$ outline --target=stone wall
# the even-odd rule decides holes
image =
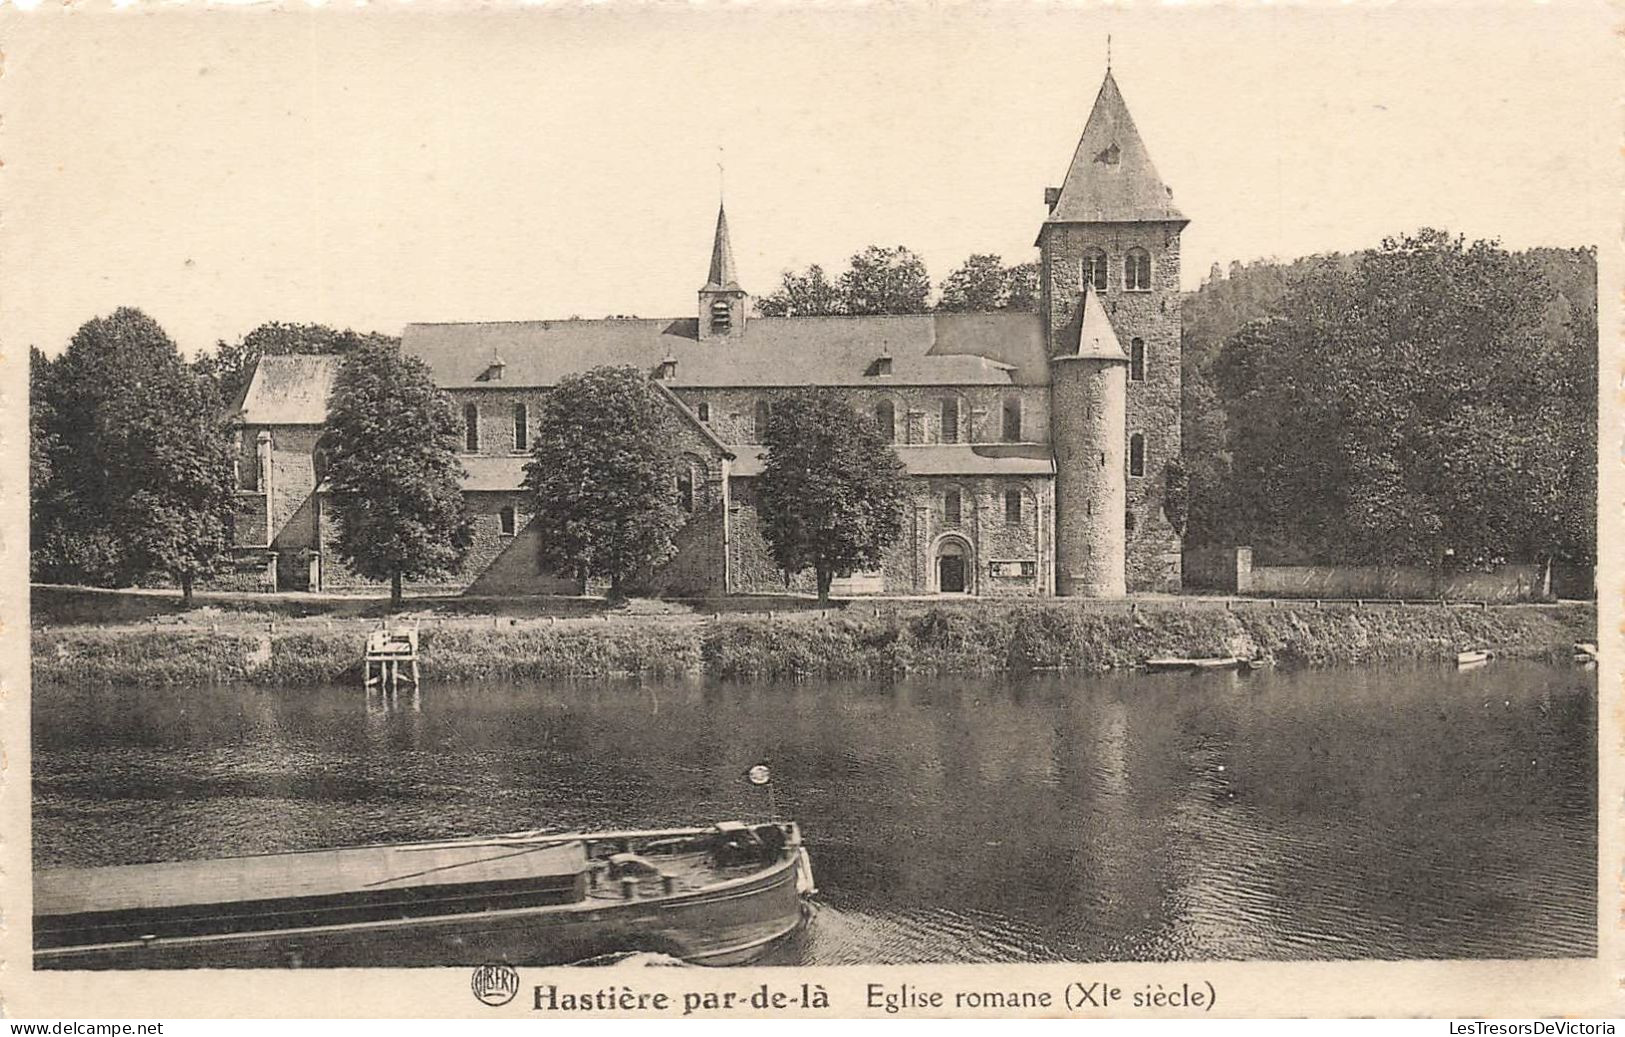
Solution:
[[[851,593],[938,594],[938,559],[947,540],[960,544],[965,560],[967,593],[985,596],[1031,596],[1047,593],[1053,582],[1051,569],[1054,505],[1052,481],[1046,478],[934,477],[913,479],[901,537],[886,550],[875,574],[856,574],[843,584]],[[731,513],[731,568],[735,593],[815,592],[817,584],[811,571],[795,574],[788,586],[774,563],[755,507],[756,479],[735,479]],[[1023,496],[1019,521],[1007,522],[1005,494],[1013,489]],[[960,513],[958,522],[948,521],[947,491],[959,492]]]
[[[1330,565],[1255,566],[1251,548],[1242,547],[1234,550],[1237,591],[1242,594],[1294,598],[1453,600],[1505,603],[1547,600],[1551,595],[1545,566],[1529,564],[1508,564],[1486,571],[1443,572],[1419,567]]]
[[[1171,591],[1180,587],[1180,539],[1163,513],[1167,465],[1180,456],[1181,343],[1180,224],[1166,222],[1048,225],[1044,228],[1041,261],[1043,304],[1051,331],[1051,353],[1059,351],[1058,330],[1066,325],[1082,287],[1082,262],[1085,252],[1096,247],[1106,253],[1109,271],[1107,290],[1099,296],[1126,354],[1137,337],[1144,343],[1144,378],[1128,380],[1125,441],[1137,432],[1145,437],[1145,475],[1128,477],[1126,511],[1133,516],[1133,529],[1125,528],[1126,578],[1128,590]],[[1152,286],[1150,291],[1125,291],[1123,263],[1129,248],[1142,247],[1152,256]]]
[[[895,439],[898,444],[937,444],[943,442],[943,399],[955,400],[959,426],[958,443],[1003,443],[1003,408],[1007,398],[1021,401],[1022,442],[1048,442],[1050,433],[1048,388],[1040,386],[906,386],[889,384],[885,378],[877,377],[873,386],[842,387],[853,409],[872,416],[882,399],[893,403]],[[755,418],[757,402],[771,400],[794,390],[684,387],[679,381],[669,385],[690,409],[698,414],[703,403],[709,412],[708,427],[726,444],[759,444]]]
[[[310,554],[318,548],[315,490],[316,482],[313,458],[316,445],[324,431],[320,425],[270,426],[270,455],[266,482],[270,497],[271,548],[278,554],[277,587],[283,590],[309,590]]]
[[[459,419],[459,450],[465,443],[461,424],[466,406],[472,404],[478,408],[479,454],[487,456],[505,456],[529,451],[516,447],[514,405],[525,404],[528,437],[533,438],[547,390],[539,388],[482,388],[448,390],[448,394],[453,398]]]
[[[1075,359],[1054,363],[1052,386],[1055,407],[1057,530],[1055,591],[1064,595],[1115,597],[1125,594],[1126,442],[1118,432],[1125,424],[1125,366],[1120,362]]]

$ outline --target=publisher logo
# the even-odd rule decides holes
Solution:
[[[505,964],[485,964],[474,969],[471,978],[471,989],[477,999],[488,1006],[499,1007],[508,1003],[516,996],[519,986],[519,975],[513,967]]]

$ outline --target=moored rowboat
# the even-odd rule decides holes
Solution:
[[[1492,657],[1492,652],[1485,650],[1471,650],[1457,653],[1456,661],[1458,666],[1464,666],[1473,665],[1485,662]]]
[[[553,965],[624,952],[657,952],[695,963],[725,965],[749,961],[800,926],[804,896],[814,892],[809,860],[794,822],[751,824],[726,822],[710,827],[572,834],[524,833],[432,843],[357,847],[207,860],[41,871],[35,876],[35,968],[410,967],[487,964]]]
[[[1221,669],[1234,669],[1250,667],[1249,660],[1240,657],[1186,658],[1165,657],[1147,659],[1144,664],[1147,669],[1155,671]]]

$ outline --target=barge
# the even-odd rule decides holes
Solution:
[[[529,832],[436,842],[339,848],[216,859],[39,871],[34,886],[34,962],[37,969],[117,969],[537,965],[560,965],[619,953],[654,952],[703,965],[748,963],[803,923],[805,898],[815,892],[809,859],[794,822],[724,823],[703,827],[560,834]]]

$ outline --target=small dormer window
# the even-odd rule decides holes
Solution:
[[[732,318],[731,306],[727,300],[719,299],[710,304],[710,325],[712,333],[724,334],[731,330]]]
[[[503,379],[505,368],[505,363],[500,355],[493,353],[492,357],[486,371],[485,381],[499,381]]]
[[[657,370],[657,378],[661,380],[671,380],[675,378],[677,369],[677,359],[672,355],[668,354],[662,361]]]
[[[893,374],[892,359],[890,353],[884,353],[874,361],[873,369],[873,373],[878,376],[889,376]]]

